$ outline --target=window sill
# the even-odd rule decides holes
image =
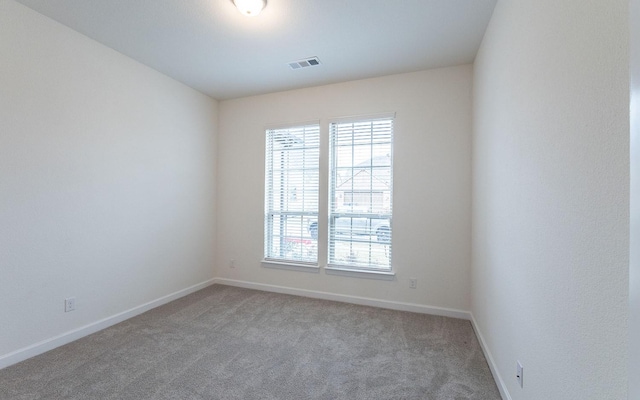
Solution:
[[[359,269],[355,269],[343,266],[328,266],[324,268],[328,275],[335,275],[362,278],[382,280],[391,281],[395,280],[395,272],[389,271],[378,271]]]
[[[262,266],[266,268],[278,269],[299,271],[306,272],[315,273],[319,273],[319,266],[316,264],[299,263],[282,261],[278,260],[264,259],[261,262]]]

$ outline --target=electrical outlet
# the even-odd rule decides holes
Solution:
[[[74,311],[76,307],[76,298],[74,297],[70,297],[65,299],[65,312],[67,312]]]
[[[523,387],[523,367],[519,360],[518,362],[517,360],[517,368],[516,377],[519,384],[522,389]]]
[[[417,278],[411,278],[409,279],[410,283],[410,288],[412,289],[416,289],[417,287]]]
[[[229,263],[229,268],[235,268],[235,260],[233,259],[231,259]]]

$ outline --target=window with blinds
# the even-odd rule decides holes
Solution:
[[[380,271],[391,271],[392,169],[393,118],[381,118],[344,122],[335,122],[330,124],[330,152],[331,156],[330,169],[329,249],[329,266]]]
[[[319,174],[319,124],[266,130],[265,224],[265,259],[312,263],[317,263],[317,233]],[[309,228],[315,226],[315,232]]]

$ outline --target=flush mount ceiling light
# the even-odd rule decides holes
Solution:
[[[243,14],[247,16],[252,16],[250,17],[256,16],[266,7],[267,0],[232,0],[237,9]]]

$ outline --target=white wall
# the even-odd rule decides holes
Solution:
[[[630,0],[630,65],[631,111],[630,115],[631,131],[631,166],[630,170],[631,176],[631,188],[630,221],[631,225],[630,250],[630,288],[629,353],[629,377],[640,377],[640,244],[640,0]],[[629,379],[629,399],[640,399],[640,379]]]
[[[2,0],[0,4],[0,300],[0,357],[212,278],[214,273],[215,147],[217,102],[12,1]],[[64,314],[63,299],[75,295],[78,310]]]
[[[627,399],[627,347],[629,219],[628,0],[502,1],[498,3],[474,66],[473,227],[472,312],[506,389],[513,400]],[[514,367],[518,358],[524,365],[524,389],[517,386]]]
[[[471,65],[405,74],[224,101],[220,102],[219,147],[221,151],[218,158],[217,251],[217,276],[242,281],[462,310],[469,310],[470,226],[470,197]],[[263,250],[265,125],[272,123],[320,120],[326,155],[328,118],[396,111],[394,151],[394,210],[393,265],[397,274],[394,282],[272,269],[262,267]],[[418,278],[418,290],[409,290],[409,278]],[[321,163],[321,181],[326,181],[327,160]],[[236,269],[228,268],[230,259],[235,259]],[[320,220],[325,220],[326,210],[321,210]],[[321,260],[327,249],[320,248]]]

